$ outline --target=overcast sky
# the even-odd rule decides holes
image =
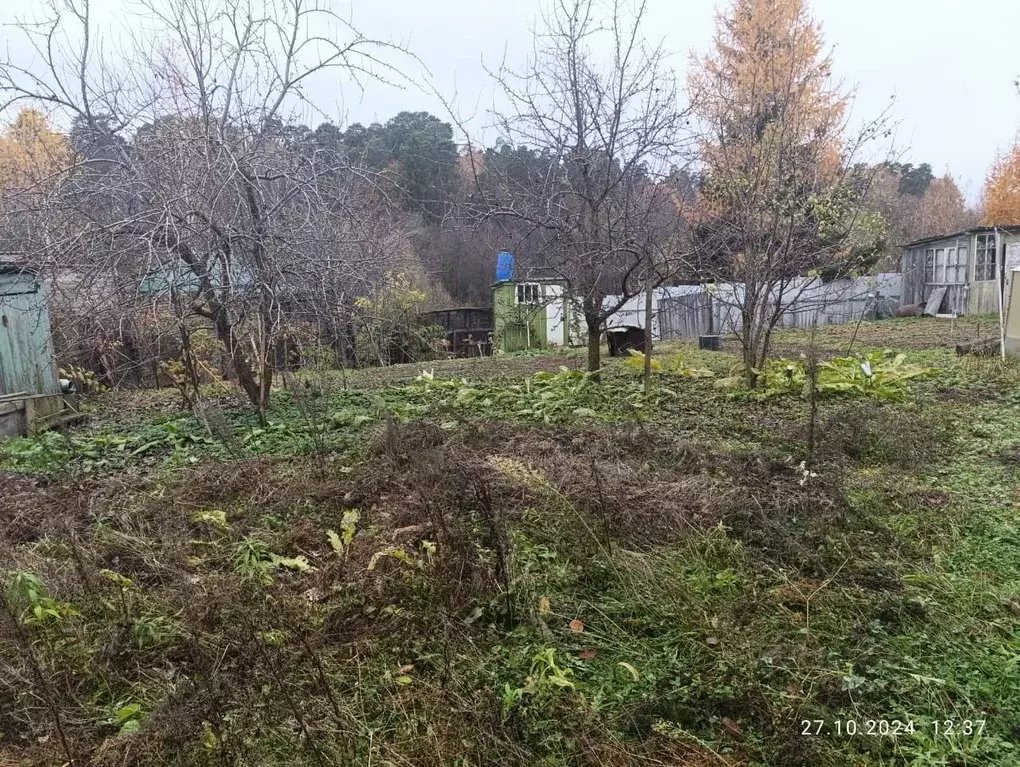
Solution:
[[[997,151],[1009,145],[1020,125],[1020,96],[1012,82],[1020,72],[1020,50],[1009,41],[1020,29],[1020,0],[813,0],[811,8],[833,53],[836,75],[857,91],[854,114],[861,119],[880,113],[894,96],[894,115],[898,121],[897,144],[907,162],[930,162],[936,174],[952,172],[971,201],[977,198],[988,168]],[[544,0],[352,0],[335,0],[337,10],[350,15],[364,34],[406,44],[430,71],[432,86],[449,98],[456,96],[458,113],[476,116],[471,128],[481,129],[494,95],[481,63],[496,65],[506,52],[509,61],[520,61],[530,48],[530,32]],[[331,83],[316,83],[311,96],[327,114],[344,116],[349,121],[383,121],[400,110],[426,110],[445,117],[443,103],[426,89],[369,85],[363,93]],[[691,51],[708,51],[714,28],[715,0],[649,0],[648,35],[664,37],[667,48],[675,53],[673,62],[682,83]],[[0,0],[0,23],[9,21],[39,0]],[[94,0],[108,18],[123,20],[132,0]],[[2,36],[15,58],[23,55],[5,27]]]

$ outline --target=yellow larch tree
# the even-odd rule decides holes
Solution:
[[[882,118],[866,125],[852,141],[845,138],[848,95],[832,78],[832,60],[825,50],[820,28],[812,19],[805,0],[736,0],[718,17],[712,52],[694,61],[688,80],[700,135],[701,162],[700,213],[693,225],[697,267],[706,281],[731,281],[743,284],[741,295],[732,297],[741,318],[738,331],[747,382],[753,386],[769,352],[772,332],[807,283],[799,277],[841,275],[869,267],[885,234],[881,218],[862,209],[868,182],[854,158],[864,144],[883,133]]]
[[[0,137],[0,190],[22,189],[39,185],[46,185],[54,179],[55,175],[65,170],[72,153],[66,135],[52,130],[45,115],[38,110],[27,108],[20,111]]]
[[[837,168],[842,147],[842,128],[848,97],[831,83],[831,57],[824,53],[821,29],[811,19],[804,0],[735,0],[729,11],[718,17],[713,52],[697,60],[688,79],[697,114],[706,130],[702,143],[702,160],[708,173],[735,183],[758,184],[764,175],[781,184],[805,158],[814,162],[816,172],[831,174]]]

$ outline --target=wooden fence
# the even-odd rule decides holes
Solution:
[[[659,332],[662,339],[687,339],[714,333],[721,329],[717,327],[717,319],[713,313],[712,297],[707,291],[682,296],[662,298],[659,303]]]

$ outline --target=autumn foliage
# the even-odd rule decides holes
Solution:
[[[35,109],[23,109],[5,131],[0,136],[0,189],[19,189],[45,184],[66,168],[71,153],[66,136],[51,129],[45,115]]]
[[[984,191],[983,214],[983,222],[988,225],[1011,225],[1020,224],[1020,140],[1018,140],[1007,153],[998,157],[989,174]]]
[[[868,195],[868,206],[887,222],[888,231],[880,269],[887,270],[898,268],[904,244],[927,237],[944,235],[966,229],[978,223],[977,213],[969,207],[955,179],[949,173],[936,178],[928,165],[920,165],[921,175],[913,166],[887,162],[878,168],[872,179]]]
[[[847,97],[831,84],[831,58],[824,54],[820,28],[811,20],[804,0],[736,0],[727,14],[718,16],[714,52],[694,63],[689,82],[698,115],[710,129],[701,146],[702,159],[711,174],[736,180],[743,176],[749,184],[767,176],[781,184],[794,157],[786,150],[795,145],[807,150],[796,154],[810,157],[825,173],[832,173],[840,159],[842,122],[847,106]]]
[[[693,229],[698,268],[711,279],[734,281],[744,286],[740,295],[732,298],[742,318],[737,335],[742,348],[746,380],[753,386],[769,352],[772,331],[797,299],[796,279],[804,275],[835,276],[869,268],[886,232],[881,217],[863,208],[870,172],[856,158],[861,146],[882,134],[882,118],[866,125],[856,138],[847,135],[848,96],[831,77],[832,65],[818,25],[811,19],[805,0],[737,0],[718,18],[712,52],[694,62],[689,78],[694,113],[699,121],[701,157],[700,216]]]

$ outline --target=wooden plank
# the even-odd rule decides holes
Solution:
[[[947,286],[939,286],[933,290],[926,304],[923,314],[926,316],[930,316],[934,317],[938,314],[946,295],[947,290]]]
[[[0,401],[0,415],[4,415],[15,412],[23,412],[25,409],[25,403],[20,400],[13,400],[11,401]]]
[[[693,294],[662,299],[659,304],[660,334],[663,339],[692,339],[708,333],[711,326],[711,297],[701,293]]]
[[[21,401],[43,399],[64,396],[61,394],[44,393],[40,394],[30,394],[26,392],[18,392],[13,394],[6,394],[0,395],[0,402],[13,401]]]

